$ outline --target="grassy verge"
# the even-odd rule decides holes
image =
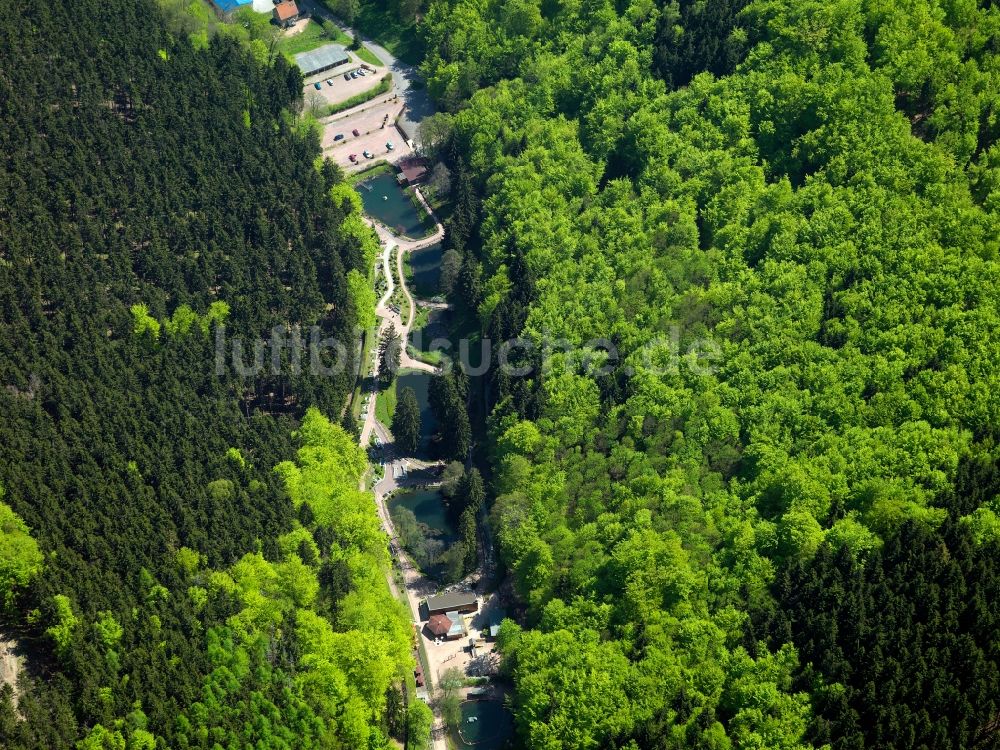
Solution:
[[[328,116],[353,108],[389,91],[392,85],[392,75],[387,73],[376,86],[371,89],[367,90],[338,103],[329,105],[322,109],[319,116],[324,117]]]
[[[374,343],[377,338],[377,326],[366,331],[360,358],[361,356],[360,374],[357,379],[352,399],[352,415],[355,421],[360,421],[360,414],[364,397],[363,390],[363,386],[367,378],[369,360]]]
[[[454,208],[453,202],[449,196],[441,196],[431,189],[425,186],[420,190],[423,196],[434,213],[440,223],[444,224],[453,212]]]
[[[411,261],[411,253],[408,252],[403,255],[403,270],[407,285],[411,290],[412,294],[413,282],[413,271]]]
[[[412,239],[420,239],[428,236],[434,232],[436,228],[435,221],[425,208],[418,198],[414,187],[410,186],[403,189],[404,193],[408,198],[419,218],[423,230],[423,234],[419,236],[413,236]]]
[[[425,327],[429,323],[430,317],[430,309],[425,307],[416,306],[414,318],[411,328],[415,328],[417,329]]]
[[[418,645],[421,661],[424,668],[425,687],[430,694],[433,687],[433,679],[430,673],[429,662],[423,638],[418,634]]]
[[[350,176],[349,179],[353,186],[368,179],[386,173],[393,173],[395,170],[393,166],[386,161],[382,160],[374,163],[365,169]]]
[[[413,359],[435,367],[439,366],[443,360],[443,356],[441,352],[436,350],[430,351],[420,351],[409,345],[407,351],[409,356]]]
[[[378,393],[378,398],[376,404],[376,418],[386,426],[390,426],[394,413],[397,399],[396,384],[395,378],[388,388]]]
[[[370,50],[366,46],[362,45],[357,49],[352,51],[364,62],[377,67],[384,67],[385,64]]]
[[[434,228],[434,223],[430,215],[418,197],[415,188],[411,186],[404,189],[404,191],[408,197],[412,205],[418,214],[421,222]]]
[[[337,27],[336,32],[336,36],[333,41],[349,49],[353,42],[353,38]]]

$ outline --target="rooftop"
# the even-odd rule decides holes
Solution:
[[[427,172],[427,168],[421,164],[411,164],[404,166],[401,170],[401,174],[407,182],[413,182],[419,179]]]
[[[295,17],[300,13],[294,0],[284,0],[273,7],[277,18],[282,21],[285,21]]]
[[[474,605],[478,602],[474,593],[451,592],[427,597],[427,604],[428,608],[431,612],[445,610],[456,610],[460,608]]]
[[[444,614],[436,614],[431,616],[428,622],[428,629],[436,636],[445,636],[450,630],[453,624],[451,618]]]
[[[460,613],[456,611],[450,611],[445,614],[436,614],[431,616],[427,624],[429,629],[435,636],[452,638],[458,636],[465,635],[467,632],[464,621]]]
[[[323,70],[348,61],[349,57],[344,47],[336,44],[328,44],[310,51],[301,53],[294,56],[296,64],[306,76],[315,71]]]
[[[448,638],[456,636],[465,635],[467,631],[464,620],[458,611],[451,611],[446,614],[446,617],[450,620],[451,625],[447,633]]]

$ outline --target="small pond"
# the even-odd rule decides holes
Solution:
[[[389,500],[389,511],[401,544],[406,550],[415,565],[430,577],[444,580],[449,566],[448,553],[458,539],[457,531],[449,522],[440,491],[415,489],[398,492]]]
[[[429,298],[441,293],[440,284],[440,277],[442,254],[442,248],[441,243],[435,243],[422,248],[414,250],[409,253],[409,260],[412,271],[412,293],[419,298]]]
[[[455,536],[455,530],[449,522],[447,516],[441,493],[437,490],[406,490],[393,496],[390,502],[390,507],[403,507],[412,511],[418,523],[424,524],[432,531],[445,538],[450,539]]]
[[[449,341],[448,328],[445,322],[447,310],[430,309],[427,313],[426,323],[419,327],[411,329],[408,343],[417,350],[426,352],[432,350],[431,344],[436,340]],[[440,344],[434,348],[447,351],[448,347]]]
[[[498,700],[474,700],[461,703],[461,721],[458,732],[462,747],[474,747],[480,750],[499,750],[512,733],[512,718],[510,712]]]
[[[363,181],[356,186],[362,198],[365,212],[393,230],[408,237],[417,238],[426,236],[435,228],[429,219],[422,219],[410,198],[398,184],[394,174],[381,174]]]

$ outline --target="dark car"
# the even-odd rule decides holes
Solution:
[[[341,133],[339,133],[335,135],[333,140],[335,141],[339,141],[344,139],[344,135]]]
[[[353,136],[358,137],[360,134],[359,130],[355,128],[352,131]]]
[[[321,82],[316,82],[315,84],[314,82],[314,87],[318,90],[320,90],[322,86],[321,87]]]

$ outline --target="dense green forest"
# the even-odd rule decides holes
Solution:
[[[244,377],[231,360],[234,340],[243,341],[242,366],[253,365],[253,341],[296,326],[354,348],[354,327],[372,311],[355,308],[349,278],[367,274],[376,241],[360,220],[360,202],[335,166],[319,161],[319,137],[296,116],[303,86],[300,73],[233,34],[172,35],[154,2],[85,1],[27,6],[0,16],[0,415],[0,630],[28,655],[16,712],[9,687],[0,694],[0,747],[12,750],[76,748],[381,748],[404,730],[398,684],[412,664],[408,621],[385,587],[386,548],[368,497],[356,489],[366,461],[352,438],[321,415],[339,415],[355,379],[352,362],[320,374],[286,348],[278,365]]]
[[[500,635],[520,739],[527,748],[1000,748],[1000,644],[996,641],[1000,543],[996,425],[1000,423],[1000,144],[1000,8],[971,0],[780,0],[632,1],[432,0],[421,11],[427,86],[443,110],[422,133],[422,148],[454,174],[446,253],[457,268],[451,297],[476,334],[491,339],[496,357],[508,338],[527,338],[513,362],[532,369],[521,377],[494,365],[483,386],[492,414],[485,446],[493,530],[520,607]]]
[[[499,638],[520,745],[533,750],[1000,749],[1000,258],[1000,7],[975,0],[427,0],[329,2],[421,61],[427,88],[443,111],[426,122],[419,147],[453,175],[444,251],[456,321],[502,360],[506,341],[520,336],[511,364],[471,379],[455,369],[430,388],[447,510],[461,540],[436,556],[451,581],[474,567],[479,513],[486,508],[513,601]],[[398,686],[412,665],[409,617],[385,585],[387,542],[360,482],[366,457],[336,419],[353,387],[354,362],[329,376],[295,366],[290,349],[249,377],[229,359],[233,344],[284,335],[314,326],[352,352],[355,324],[371,326],[373,238],[360,219],[360,204],[299,110],[301,75],[267,50],[262,29],[227,28],[179,3],[80,0],[25,8],[0,17],[0,601],[0,631],[29,654],[19,697],[0,691],[2,749],[383,748],[429,720],[422,703],[406,711]],[[398,425],[418,440],[411,397]]]

